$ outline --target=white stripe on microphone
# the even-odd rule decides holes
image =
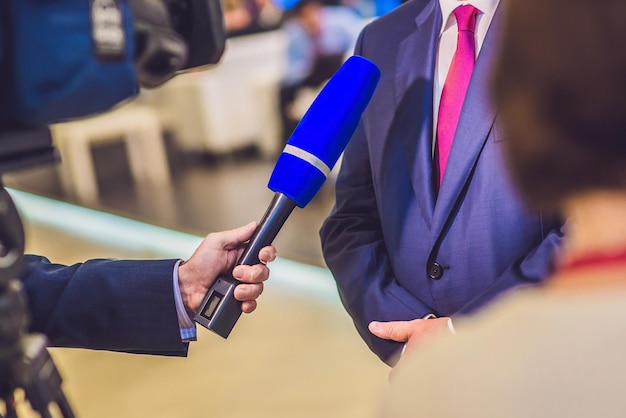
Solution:
[[[284,149],[283,152],[294,156],[310,164],[319,170],[327,177],[331,170],[324,162],[314,155],[306,151],[289,144],[287,144]]]

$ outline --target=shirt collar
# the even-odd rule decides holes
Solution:
[[[456,7],[463,4],[470,4],[479,9],[484,14],[493,17],[500,0],[438,0],[441,8],[443,21],[441,32],[448,28],[453,22],[449,20],[449,18]]]

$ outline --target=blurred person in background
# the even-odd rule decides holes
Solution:
[[[320,0],[300,0],[289,11],[282,27],[287,39],[285,74],[281,83],[279,97],[280,112],[283,130],[282,139],[286,142],[302,115],[294,112],[293,105],[302,89],[319,89],[337,71],[353,48],[365,21],[354,10],[345,6],[327,6]],[[282,7],[289,8],[289,4]]]
[[[278,8],[269,0],[225,0],[223,3],[224,23],[227,36],[232,37],[246,35],[278,29],[282,22],[283,15],[282,11]]]
[[[474,317],[456,322],[456,336],[445,335],[416,351],[408,350],[392,376],[392,383],[380,417],[594,417],[626,417],[626,399],[622,393],[626,383],[626,217],[626,107],[623,100],[626,89],[626,4],[619,0],[551,0],[507,1],[505,31],[492,88],[503,122],[505,151],[514,182],[533,209],[559,210],[568,218],[566,239],[557,259],[557,271],[541,286],[517,290]]]
[[[137,353],[186,356],[189,342],[196,339],[196,330],[192,318],[210,287],[219,274],[230,271],[256,228],[256,222],[239,228],[207,235],[188,260],[125,260],[95,259],[69,266],[54,264],[44,257],[26,254],[24,272],[21,276],[27,296],[29,312],[31,318],[29,332],[46,334],[51,346],[86,348]],[[269,268],[264,264],[275,259],[276,251],[272,245],[261,249],[259,254],[260,264],[252,266],[242,265],[233,268],[233,276],[242,282],[235,290],[235,298],[242,301],[242,312],[249,313],[256,309],[256,301],[263,289],[263,282],[269,278]]]

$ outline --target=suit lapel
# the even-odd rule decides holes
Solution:
[[[430,1],[419,13],[415,19],[416,29],[400,42],[396,64],[397,70],[395,80],[396,117],[391,128],[391,135],[399,138],[410,174],[415,195],[425,220],[430,225],[435,204],[435,196],[433,188],[432,157],[432,107],[433,85],[438,32],[441,22],[441,14],[437,1]]]
[[[497,53],[496,45],[501,20],[499,11],[496,11],[478,57],[466,97],[444,177],[436,203],[433,221],[433,230],[435,238],[441,233],[454,207],[455,203],[469,178],[473,168],[476,164],[495,119],[496,111],[491,105],[489,97],[489,86],[491,69]]]

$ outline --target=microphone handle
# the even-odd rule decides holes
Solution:
[[[259,252],[262,248],[271,244],[285,222],[296,206],[296,202],[281,193],[276,192],[267,210],[250,240],[237,262],[236,265],[254,265],[260,262],[258,256]]]
[[[235,299],[234,294],[235,287],[241,283],[233,277],[231,273],[227,273],[219,275],[205,296],[194,317],[195,321],[226,339],[229,335],[241,314],[241,302]],[[296,206],[296,202],[281,193],[276,193],[271,203],[250,240],[235,265],[253,265],[259,263],[258,253],[264,247],[271,244],[285,222]]]

